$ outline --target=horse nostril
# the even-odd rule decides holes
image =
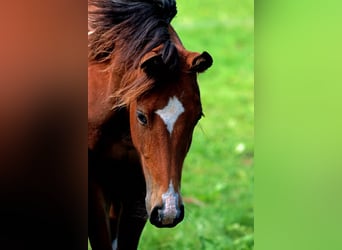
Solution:
[[[156,225],[154,226],[159,226],[157,225],[161,224],[161,213],[162,207],[158,206],[156,206],[152,211],[150,216],[150,220],[151,224]]]
[[[176,223],[178,223],[181,222],[184,218],[184,206],[185,205],[181,204],[180,209],[180,214],[178,219],[180,220]]]
[[[184,205],[182,204],[181,206],[174,211],[165,211],[165,207],[157,206],[152,210],[150,217],[150,222],[157,227],[173,227],[183,220],[184,216]]]

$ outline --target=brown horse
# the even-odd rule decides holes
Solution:
[[[207,52],[199,53],[186,51],[170,23],[176,12],[176,4],[174,0],[142,0],[138,1],[116,0],[109,1],[101,0],[88,0],[88,135],[89,169],[89,237],[93,250],[126,249],[136,249],[140,235],[148,217],[152,224],[158,227],[174,227],[184,218],[184,208],[180,194],[180,184],[183,161],[190,147],[194,127],[203,114],[201,104],[199,88],[197,82],[197,73],[205,71],[212,63],[212,58]]]

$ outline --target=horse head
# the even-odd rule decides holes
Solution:
[[[193,131],[196,124],[203,115],[199,89],[197,81],[197,74],[204,71],[212,65],[212,57],[206,52],[201,53],[189,52],[181,46],[177,46],[179,61],[177,71],[168,71],[160,53],[161,48],[157,48],[146,54],[140,62],[139,72],[149,79],[154,82],[153,87],[134,101],[129,106],[131,136],[134,145],[140,157],[146,183],[146,207],[151,223],[158,227],[172,227],[178,224],[184,218],[184,207],[180,193],[182,167],[186,155],[191,145]]]

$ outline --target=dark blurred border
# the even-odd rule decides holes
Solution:
[[[87,249],[87,145],[86,140],[87,100],[87,8],[85,1],[71,1],[9,1],[2,3],[0,19],[1,27],[0,52],[0,249]]]

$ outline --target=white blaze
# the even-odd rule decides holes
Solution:
[[[172,182],[172,180],[169,185],[168,191],[162,195],[162,199],[165,207],[164,208],[163,216],[162,220],[162,224],[171,224],[174,220],[179,212],[177,208],[177,207],[179,200],[179,194],[175,192]]]
[[[155,113],[159,115],[164,122],[171,136],[173,129],[174,125],[180,115],[185,111],[183,106],[176,96],[170,98],[167,105],[162,109],[157,110]]]

